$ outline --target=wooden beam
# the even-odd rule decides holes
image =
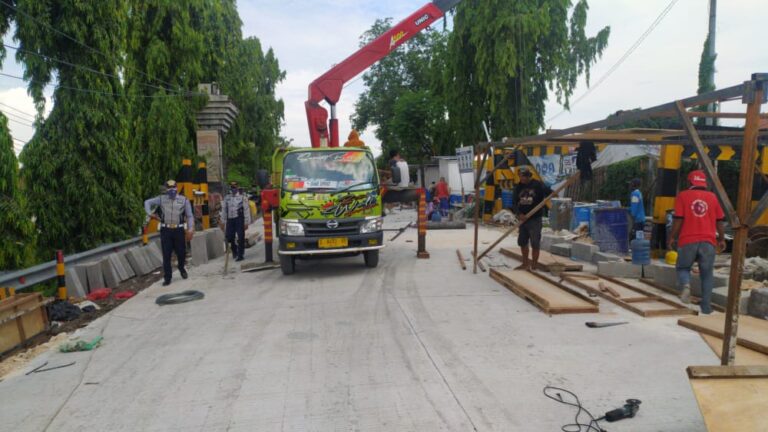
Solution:
[[[687,114],[685,107],[682,101],[677,101],[675,105],[684,127],[694,145],[695,150],[700,162],[704,165],[704,170],[714,186],[714,191],[718,198],[732,226],[735,227],[739,226],[739,219],[733,206],[729,199],[712,163],[708,155],[709,150],[703,144],[690,118]],[[754,155],[752,155],[752,161],[748,166],[754,165]],[[749,173],[751,176],[751,169]]]
[[[577,171],[540,203],[524,216],[529,218],[545,206],[548,201],[555,197],[563,190],[580,177],[580,172]],[[519,221],[505,232],[504,234],[476,258],[479,260],[485,256],[502,241],[520,227],[523,222]]]
[[[477,168],[475,180],[475,194],[474,199],[475,205],[473,218],[474,224],[474,236],[473,259],[473,274],[477,274],[478,262],[477,254],[478,250],[479,217],[480,211],[480,205],[485,202],[480,200],[480,177],[488,156],[488,153],[493,151],[493,148],[488,149],[487,145],[479,144],[476,147],[475,155],[480,155],[479,151],[483,149],[483,156],[481,162]]]
[[[705,118],[728,118],[739,119],[746,118],[746,113],[734,113],[712,112],[688,112],[688,116],[694,118],[700,117]],[[768,114],[760,114],[760,118],[764,119],[768,118]]]
[[[739,317],[739,308],[741,293],[741,285],[743,274],[743,268],[749,228],[746,224],[737,228],[733,242],[728,292],[721,364],[733,366],[735,359]],[[763,92],[762,85],[757,85],[752,98],[747,107],[747,115],[745,123],[744,142],[742,150],[741,166],[750,168],[740,170],[737,206],[738,215],[740,219],[746,221],[750,216],[750,208],[753,185],[753,168],[755,164],[757,145],[757,137],[760,120],[759,116],[763,98]]]
[[[768,366],[762,365],[750,365],[748,366],[689,366],[687,369],[688,376],[692,379],[715,378],[768,378]]]
[[[762,215],[768,208],[768,191],[766,191],[752,211],[746,223],[749,228],[754,227],[757,223]]]

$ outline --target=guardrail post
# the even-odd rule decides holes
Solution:
[[[419,190],[418,215],[418,245],[417,258],[426,259],[430,258],[430,254],[426,250],[426,233],[427,229],[426,204],[426,196],[425,191],[423,188]]]
[[[6,292],[6,288],[4,287],[0,287],[0,300],[3,300],[7,298]]]
[[[142,227],[142,244],[143,246],[147,246],[148,242],[148,226],[146,225]]]
[[[57,250],[56,255],[56,267],[58,294],[58,298],[61,300],[67,300],[68,297],[67,292],[65,274],[65,268],[63,252],[62,250]],[[145,239],[146,237],[146,227],[145,229]]]
[[[273,229],[272,214],[271,210],[265,210],[263,215],[264,231],[265,257],[265,262],[273,262]]]

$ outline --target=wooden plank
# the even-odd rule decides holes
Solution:
[[[41,293],[22,293],[0,301],[0,355],[22,344],[29,338],[36,336],[47,329],[47,315],[43,307],[51,300],[45,300]]]
[[[583,265],[564,257],[557,257],[549,252],[541,250],[537,267],[537,269],[544,271],[550,271],[549,266],[553,264],[563,265],[565,271],[583,271]],[[501,254],[519,261],[522,261],[522,254],[520,248],[501,248],[500,250]]]
[[[736,346],[736,352],[735,365],[768,365],[768,355],[752,350],[742,346]],[[699,333],[701,337],[712,350],[717,357],[721,359],[723,342],[721,338],[702,333]]]
[[[764,354],[768,354],[768,321],[744,315],[739,316],[740,323],[737,344],[759,352]],[[699,332],[722,338],[725,325],[725,314],[715,313],[708,315],[702,315],[694,317],[681,318],[678,322],[679,325]]]
[[[608,277],[600,276],[598,280],[584,280],[577,278],[572,278],[564,273],[563,279],[587,291],[602,297],[626,309],[645,317],[650,317],[689,314],[695,313],[683,305],[664,298],[653,293]]]
[[[708,432],[764,432],[766,428],[765,408],[768,404],[768,378],[740,377],[742,378],[721,378],[717,379],[699,378],[690,378],[690,383],[706,425]]]
[[[535,273],[524,270],[501,271],[491,268],[489,276],[519,296],[531,302],[548,314],[577,313],[595,313],[599,311],[597,302],[556,282]]]
[[[686,369],[690,379],[709,379],[732,378],[740,377],[747,378],[768,378],[768,366],[756,365],[728,366],[690,366]]]

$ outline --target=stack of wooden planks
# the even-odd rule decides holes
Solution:
[[[490,276],[509,290],[532,303],[548,314],[581,313],[595,313],[599,311],[598,302],[576,291],[537,273],[524,270],[508,270],[502,271],[495,269],[490,269]]]
[[[48,326],[48,318],[45,306],[53,299],[45,299],[41,293],[20,293],[0,301],[0,354],[7,352],[46,330]]]
[[[768,355],[768,321],[744,315],[739,316],[737,344],[754,351]],[[717,338],[722,341],[723,335],[725,315],[718,313],[714,313],[709,315],[702,315],[693,317],[681,318],[677,323],[682,326]]]
[[[540,253],[537,269],[544,271],[552,271],[551,266],[562,266],[564,271],[580,271],[583,269],[583,265],[564,257],[558,257],[546,251],[542,250]],[[501,248],[500,252],[504,255],[514,259],[518,261],[522,261],[522,254],[520,248]]]
[[[576,277],[563,273],[562,280],[569,282],[591,293],[595,294],[644,317],[651,317],[675,315],[691,315],[696,313],[684,305],[660,296],[633,284],[604,276],[599,276],[594,279],[588,279]]]
[[[767,430],[766,423],[765,408],[768,404],[768,366],[690,366],[687,370],[691,386],[695,395],[707,428],[708,432],[763,432]]]

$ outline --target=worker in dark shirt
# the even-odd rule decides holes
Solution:
[[[513,194],[513,209],[518,218],[524,223],[519,227],[518,244],[521,249],[523,260],[522,265],[517,268],[535,270],[539,259],[542,225],[543,207],[526,219],[526,215],[552,193],[551,189],[538,180],[533,179],[531,171],[523,166],[519,171],[520,182],[515,187]],[[530,260],[528,256],[529,246],[532,252]]]

